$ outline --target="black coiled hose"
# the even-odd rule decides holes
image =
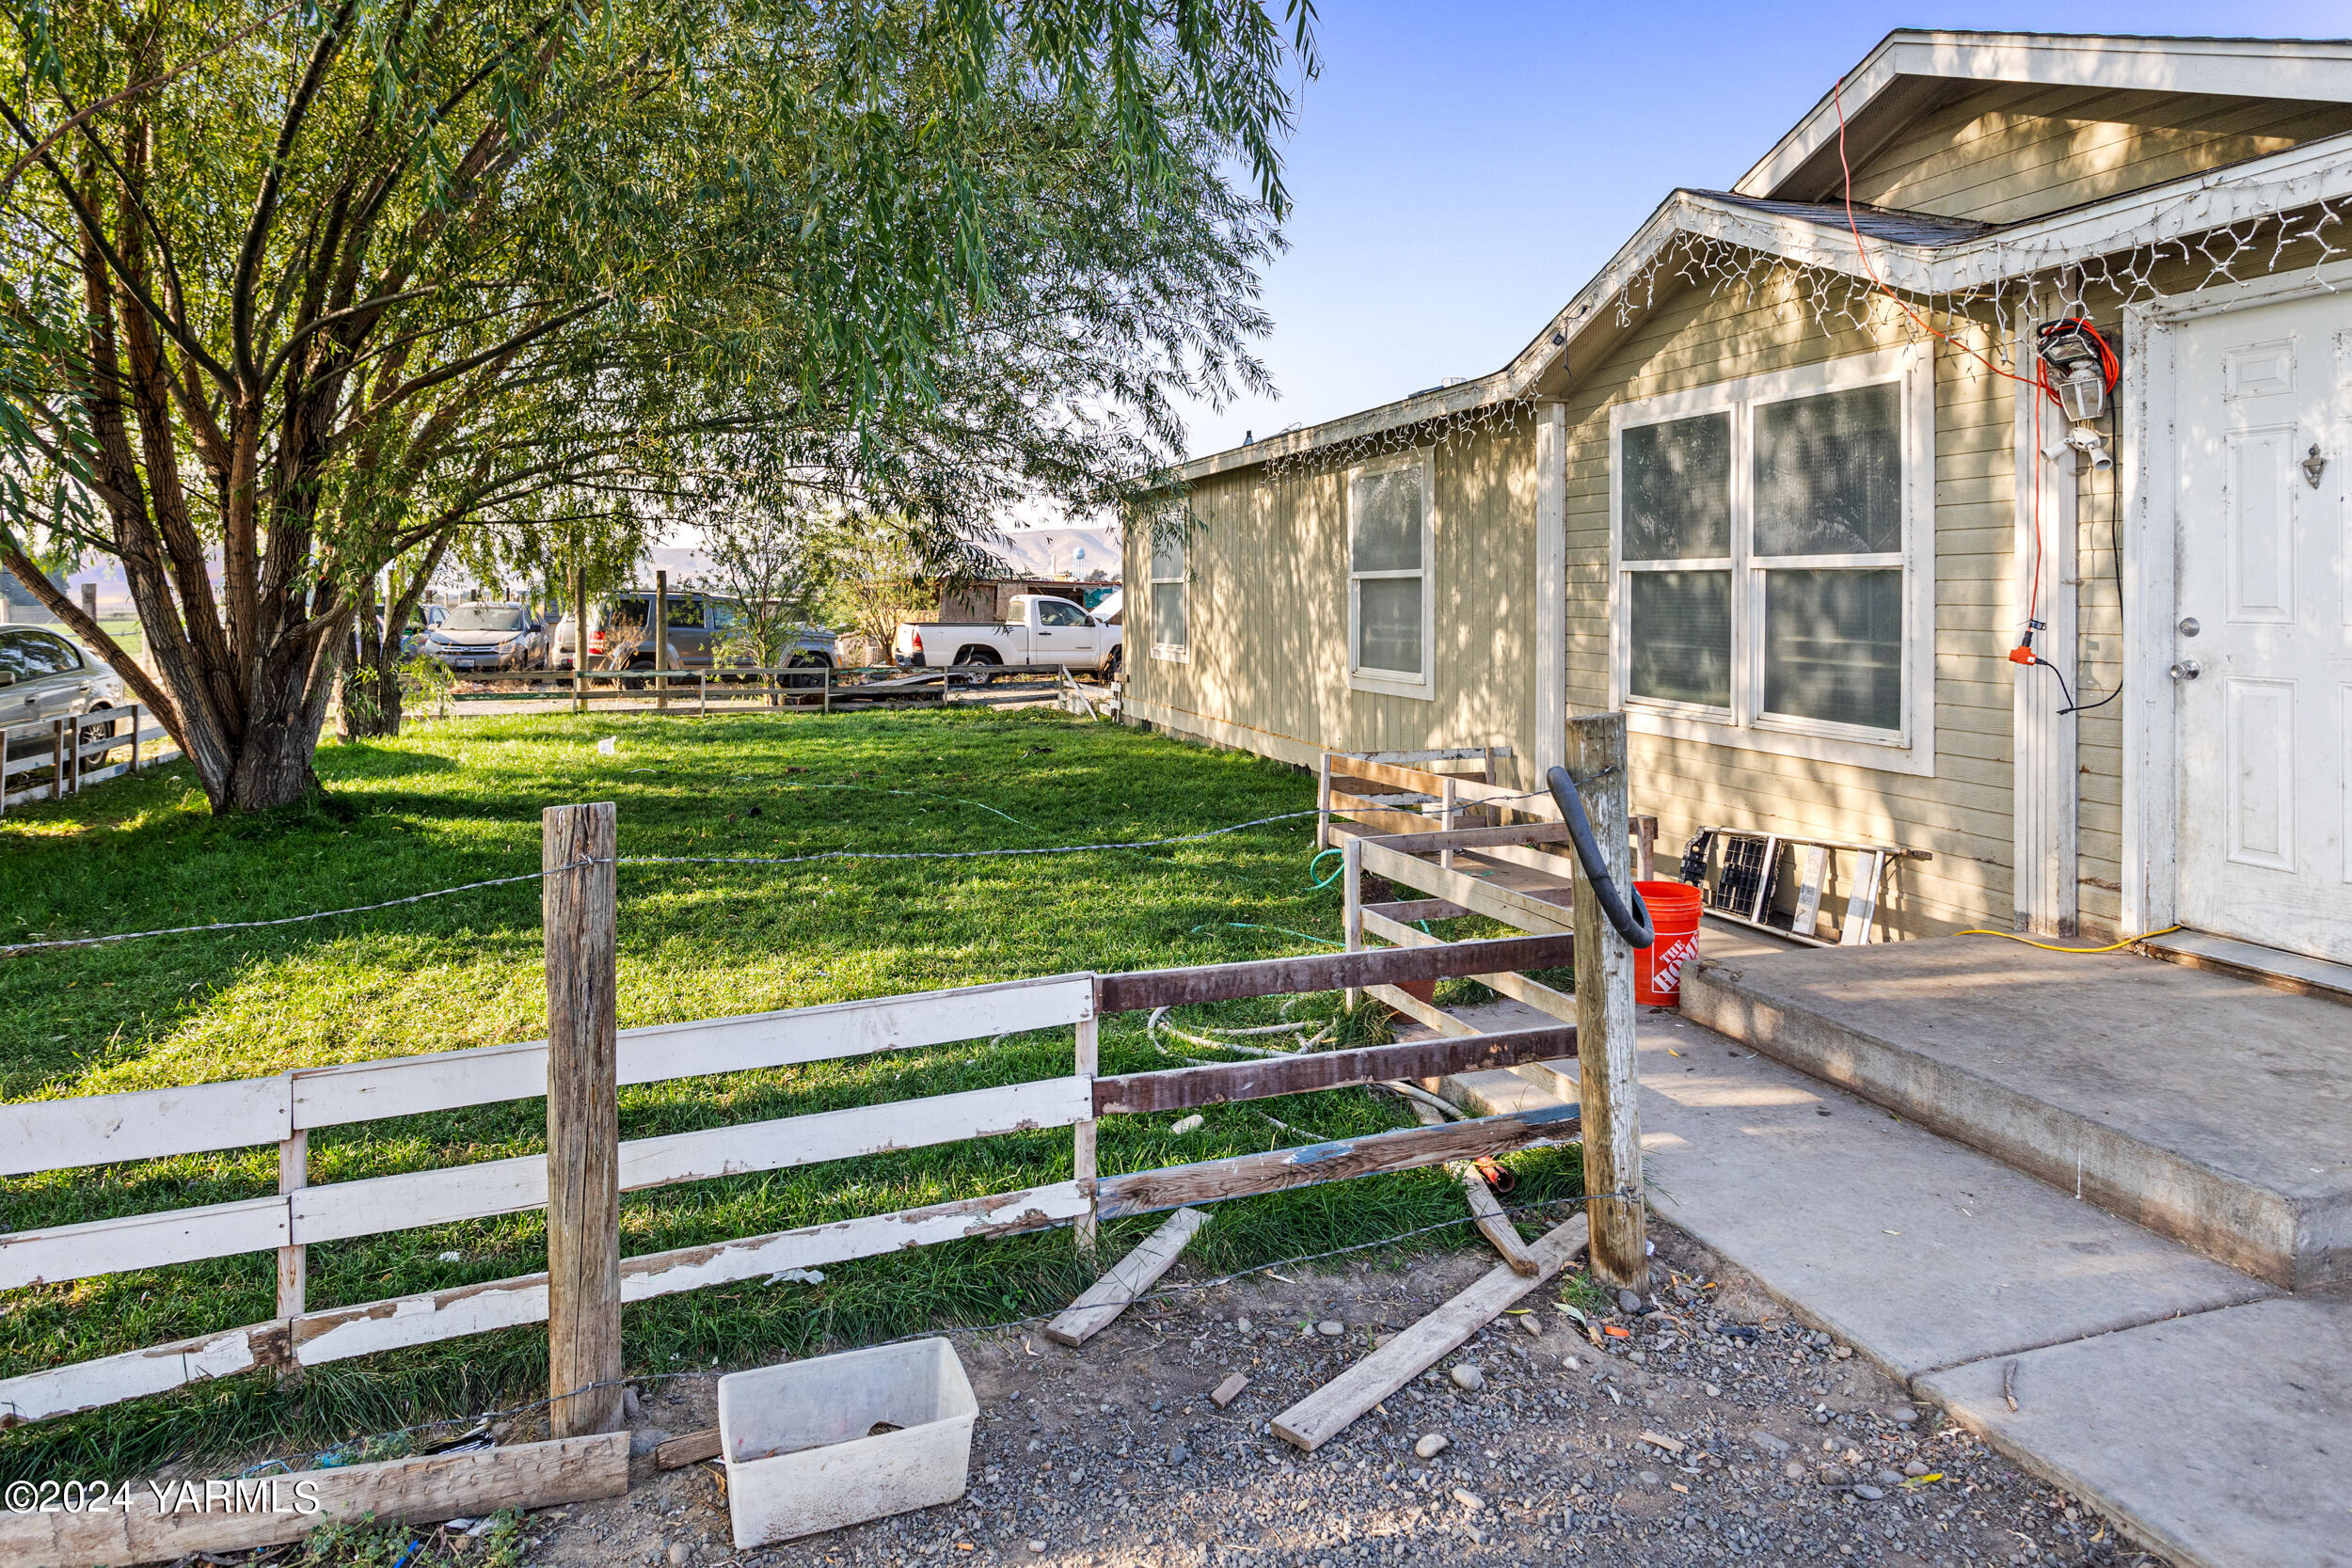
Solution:
[[[1549,768],[1545,781],[1567,825],[1580,863],[1604,914],[1619,936],[1633,949],[1648,949],[1655,943],[1654,926],[1637,887],[1631,889],[1630,909],[1613,879],[1571,774],[1563,767]]]

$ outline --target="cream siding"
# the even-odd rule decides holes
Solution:
[[[1927,114],[1855,167],[1853,195],[1871,204],[1997,223],[2010,222],[2199,173],[2241,159],[2284,150],[2316,137],[2352,129],[2352,106],[2195,95],[2004,85],[1969,93],[1955,103]]]
[[[1202,480],[1192,488],[1187,560],[1191,643],[1188,662],[1152,659],[1149,594],[1129,594],[1131,716],[1171,730],[1309,765],[1320,750],[1367,751],[1508,744],[1522,754],[1533,718],[1534,591],[1535,421],[1531,411],[1501,432],[1464,434],[1424,450],[1434,464],[1435,515],[1429,590],[1435,597],[1434,696],[1426,699],[1352,689],[1346,676],[1348,587],[1344,467],[1327,467],[1280,479],[1256,467]],[[1149,559],[1148,529],[1131,522],[1126,548],[1128,581],[1140,582]]]

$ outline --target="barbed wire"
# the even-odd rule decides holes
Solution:
[[[485,889],[541,879],[557,873],[593,865],[707,864],[787,865],[832,860],[889,861],[927,861],[1057,855],[1076,853],[1147,849],[1198,842],[1279,822],[1319,815],[1311,809],[1269,816],[1194,833],[1147,840],[1064,846],[998,847],[951,851],[824,850],[793,856],[631,856],[580,860],[560,866],[464,883],[357,906],[266,919],[219,922],[0,945],[0,958],[36,951],[91,946],[161,936],[272,927],[354,915]]]

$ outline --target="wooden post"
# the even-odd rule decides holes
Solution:
[[[707,671],[697,672],[697,717],[707,717]]]
[[[829,716],[832,711],[834,671],[834,666],[829,663],[823,667],[822,679],[822,712]]]
[[[658,710],[666,711],[668,691],[666,675],[668,668],[667,627],[668,595],[666,571],[658,571],[654,605],[651,618],[654,623],[651,632],[654,641],[655,686]]]
[[[1362,844],[1361,837],[1350,836],[1342,847],[1343,873],[1343,932],[1345,951],[1360,951],[1362,944],[1361,887]],[[1358,988],[1350,987],[1344,990],[1344,1008],[1351,1012],[1357,1007],[1359,992]]]
[[[1656,815],[1645,814],[1632,818],[1632,835],[1635,846],[1634,877],[1639,881],[1655,880],[1655,849],[1659,828]]]
[[[1098,1230],[1090,1187],[1097,1175],[1097,1123],[1091,1118],[1073,1123],[1073,1180],[1089,1185],[1089,1212],[1074,1222],[1073,1232],[1079,1251],[1091,1260],[1097,1252]],[[1075,1022],[1075,1073],[1091,1083],[1099,1071],[1099,1018],[1091,1013]]]
[[[278,1317],[289,1321],[305,1311],[307,1289],[307,1248],[298,1243],[280,1247],[278,1254]],[[297,1129],[279,1144],[278,1193],[289,1194],[307,1186],[307,1130]],[[291,1367],[281,1370],[281,1383],[298,1374],[299,1368]]]
[[[143,727],[143,719],[141,704],[134,703],[128,705],[131,727],[131,749],[127,771],[135,774],[140,770],[140,737]]]
[[[1610,925],[1586,877],[1578,876],[1574,895],[1575,961],[1583,1180],[1587,1193],[1629,1193],[1630,1196],[1595,1198],[1590,1204],[1592,1272],[1615,1287],[1646,1288],[1649,1278],[1643,1188],[1632,951]],[[1565,767],[1574,778],[1611,877],[1630,903],[1627,730],[1622,712],[1573,716],[1566,723]]]
[[[543,818],[543,911],[548,1009],[548,1327],[550,1366],[550,1436],[571,1437],[614,1430],[620,1422],[622,1373],[616,1063],[616,807],[601,803],[546,808]]]
[[[572,710],[576,713],[586,712],[585,671],[590,633],[589,613],[584,595],[584,572],[576,547],[570,574],[570,594],[572,613],[575,623]]]
[[[65,792],[67,766],[66,755],[66,721],[53,719],[52,785],[52,800],[61,800]]]
[[[1440,832],[1451,832],[1457,826],[1458,790],[1456,778],[1450,774],[1443,777],[1440,800]],[[1454,863],[1454,852],[1449,848],[1439,853],[1439,867],[1452,870]]]
[[[1327,749],[1320,753],[1318,772],[1317,816],[1315,849],[1319,853],[1330,847],[1329,821],[1332,788],[1332,755]]]

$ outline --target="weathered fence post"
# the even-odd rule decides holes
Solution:
[[[290,1321],[305,1312],[307,1291],[307,1247],[296,1242],[278,1249],[278,1317]],[[278,1193],[291,1194],[307,1186],[307,1129],[296,1129],[278,1145]],[[292,1382],[299,1376],[299,1368],[290,1363],[279,1371],[279,1382]]]
[[[570,599],[575,626],[572,710],[580,714],[586,710],[585,690],[585,673],[589,637],[589,612],[584,598],[584,572],[576,548],[570,575]]]
[[[654,643],[653,661],[657,710],[666,711],[668,707],[668,648],[667,640],[669,597],[666,571],[658,571],[651,620],[655,624],[649,628]]]
[[[1345,951],[1354,952],[1362,948],[1361,887],[1362,842],[1359,836],[1350,836],[1342,846],[1343,879],[1343,933]],[[1343,1005],[1346,1011],[1353,1012],[1359,1003],[1359,990],[1352,986],[1344,989]]]
[[[1326,749],[1320,754],[1318,768],[1317,817],[1315,849],[1319,853],[1330,847],[1330,820],[1332,787],[1332,754]]]
[[[1073,1180],[1089,1185],[1089,1211],[1074,1222],[1074,1233],[1078,1249],[1091,1260],[1097,1250],[1098,1228],[1090,1185],[1097,1177],[1097,1125],[1094,1119],[1084,1119],[1073,1124]],[[1099,1014],[1091,1012],[1075,1023],[1075,1073],[1090,1085],[1099,1071]]]
[[[552,1437],[612,1432],[620,1424],[622,1362],[617,1180],[615,805],[602,802],[546,808],[543,818],[543,913],[548,1010],[548,1313]]]
[[[1643,1189],[1632,950],[1604,916],[1589,878],[1579,875],[1574,891],[1575,967],[1584,1186],[1588,1192],[1630,1195],[1597,1198],[1589,1203],[1592,1266],[1596,1275],[1613,1286],[1642,1288],[1649,1279]],[[1622,712],[1571,716],[1566,724],[1565,768],[1574,779],[1611,877],[1629,904],[1631,898],[1627,731]]]

